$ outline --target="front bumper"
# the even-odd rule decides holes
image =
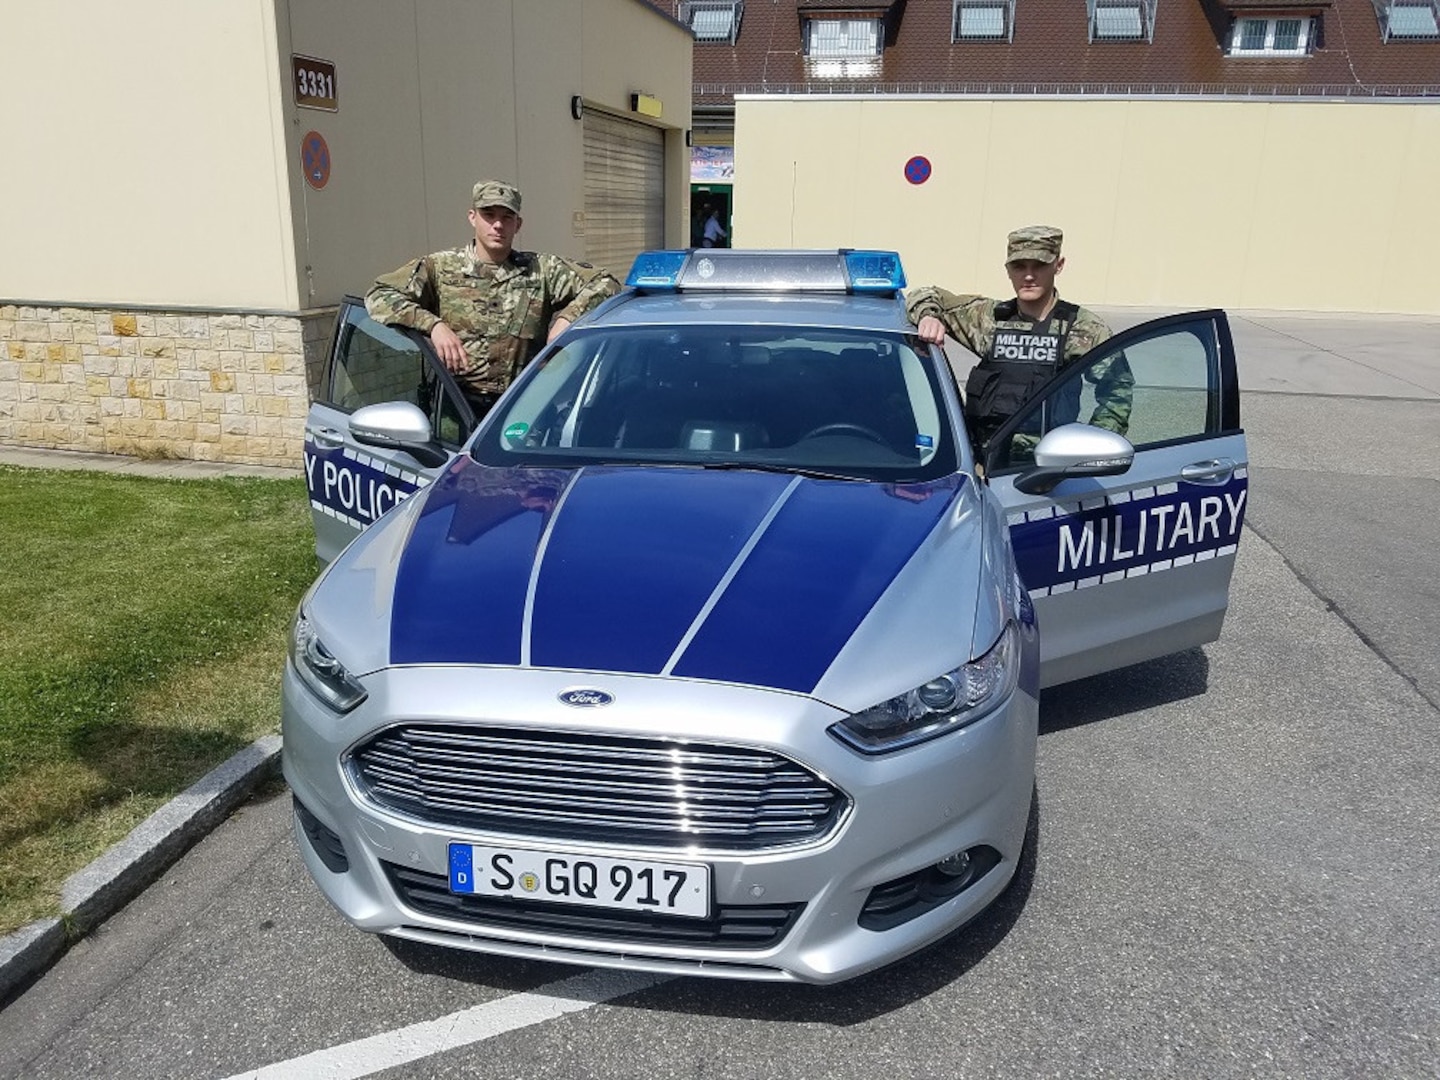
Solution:
[[[443,667],[390,669],[365,678],[371,696],[354,712],[338,718],[319,704],[287,666],[284,683],[283,770],[297,800],[297,841],[307,867],[332,905],[360,929],[449,946],[511,956],[680,974],[830,983],[885,965],[946,935],[984,909],[1007,885],[1020,858],[1033,786],[1038,704],[1032,690],[1020,688],[988,716],[962,730],[887,756],[862,757],[825,732],[843,714],[804,696],[745,687],[634,676],[593,676],[616,700],[604,709],[576,710],[558,703],[559,693],[578,684],[575,672],[526,669]],[[557,841],[516,834],[481,833],[423,821],[376,805],[361,793],[341,766],[346,754],[376,731],[399,721],[480,724],[475,702],[483,702],[483,723],[551,730],[580,730],[761,748],[796,760],[844,794],[850,803],[827,836],[791,847],[744,852]],[[450,841],[637,859],[707,863],[711,867],[712,920],[660,919],[645,923],[600,919],[568,905],[458,899],[447,892]],[[964,850],[977,856],[966,886],[951,896],[935,889],[935,863]]]

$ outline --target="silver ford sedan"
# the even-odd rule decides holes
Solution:
[[[959,390],[942,352],[919,341],[903,313],[903,271],[894,252],[649,252],[637,259],[628,287],[545,350],[485,418],[477,418],[422,336],[371,322],[356,301],[341,309],[322,396],[307,424],[306,464],[323,572],[299,606],[284,678],[283,757],[303,859],[324,894],[355,927],[423,942],[526,958],[743,979],[838,982],[896,960],[960,928],[1006,889],[1021,855],[1033,793],[1039,688],[1213,641],[1219,635],[1246,501],[1247,462],[1229,323],[1219,310],[1169,316],[1118,335],[1057,374],[988,443],[978,464],[965,430]],[[1123,353],[1137,383],[1127,436],[1083,425],[1088,370]]]

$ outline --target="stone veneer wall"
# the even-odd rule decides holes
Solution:
[[[334,307],[292,315],[152,311],[0,304],[0,444],[157,457],[296,467],[301,464],[305,416],[322,370],[335,313]]]

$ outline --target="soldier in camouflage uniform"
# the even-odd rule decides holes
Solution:
[[[521,225],[521,193],[509,183],[490,180],[475,184],[469,217],[476,238],[463,249],[433,253],[377,279],[365,298],[368,313],[378,321],[412,328],[429,334],[441,360],[454,374],[479,415],[483,415],[526,364],[576,319],[621,289],[618,281],[605,270],[551,254],[515,250],[512,243]]]
[[[907,313],[922,340],[942,346],[947,331],[981,358],[966,382],[965,403],[966,420],[977,455],[999,426],[1043,383],[1061,368],[1112,336],[1108,326],[1094,313],[1060,299],[1054,281],[1063,266],[1061,229],[1031,225],[1008,234],[1006,270],[1016,291],[1014,299],[1003,301],[976,295],[957,295],[936,287],[919,288],[907,297]],[[1094,385],[1096,405],[1088,423],[1123,435],[1127,431],[1135,381],[1123,353],[1088,368],[1083,378]],[[1080,385],[1077,380],[1071,400],[1058,400],[1051,426],[1078,419]],[[1034,437],[1021,439],[1023,449],[1033,447]]]

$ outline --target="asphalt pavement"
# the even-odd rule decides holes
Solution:
[[[832,988],[749,986],[694,979],[627,982],[623,977],[390,944],[346,927],[309,883],[291,840],[288,797],[270,784],[0,1012],[0,1076],[604,1076],[1160,1076],[1433,1077],[1440,1074],[1440,596],[1433,543],[1440,530],[1440,321],[1233,313],[1253,483],[1224,635],[1204,649],[1047,691],[1042,704],[1036,831],[1016,886],[982,918],[939,946],[864,979]],[[1105,310],[1118,329],[1151,313]]]

